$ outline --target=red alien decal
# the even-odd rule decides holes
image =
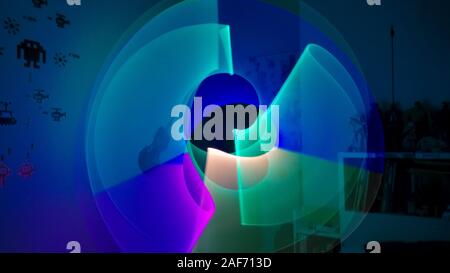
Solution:
[[[23,178],[29,178],[34,174],[35,170],[34,166],[30,163],[28,162],[24,162],[20,167],[18,171],[18,175],[22,177]]]
[[[0,187],[3,187],[6,182],[6,178],[11,175],[11,171],[8,167],[4,162],[0,162]]]

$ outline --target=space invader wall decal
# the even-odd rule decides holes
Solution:
[[[11,171],[9,167],[2,161],[4,160],[0,161],[0,187],[2,187],[4,186],[6,182],[6,178],[11,175]]]
[[[10,17],[9,17],[5,19],[3,23],[3,27],[7,33],[11,35],[15,35],[20,32],[20,24],[14,19]]]
[[[3,109],[0,109],[0,126],[8,126],[15,125],[17,122],[11,110],[9,110],[9,105],[11,105],[11,103],[7,102],[0,102],[0,106],[1,104],[3,107]]]
[[[33,6],[37,8],[41,8],[48,5],[48,1],[46,0],[32,0]]]
[[[40,68],[39,64],[41,60],[44,65],[46,62],[46,51],[40,43],[32,40],[25,39],[25,40],[17,45],[17,57],[18,59],[22,59],[22,57],[25,61],[24,66],[38,69]]]

